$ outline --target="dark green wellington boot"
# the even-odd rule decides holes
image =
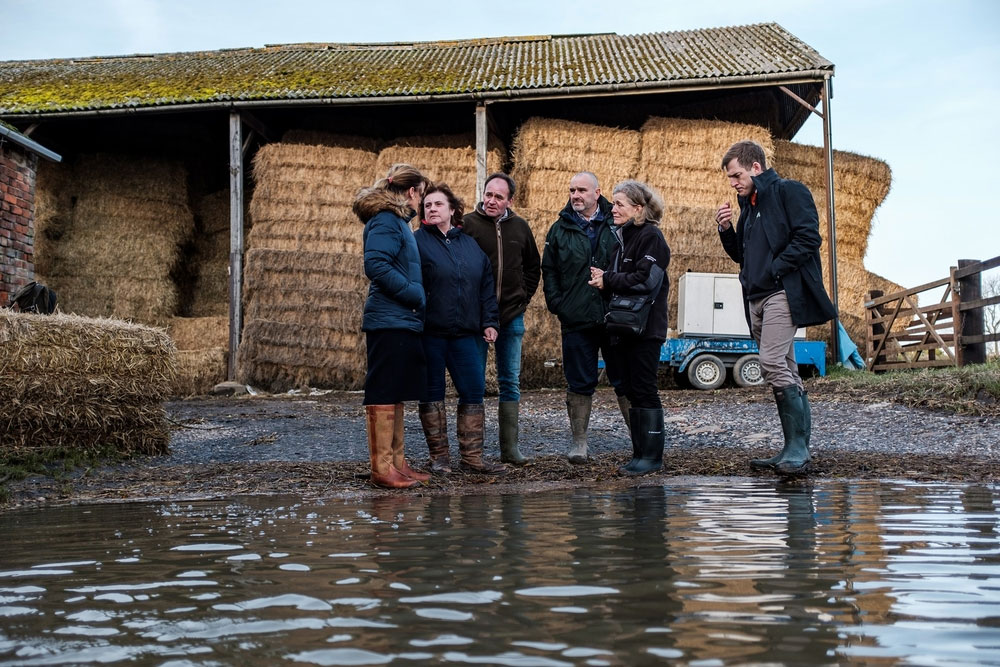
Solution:
[[[789,475],[802,474],[807,472],[811,457],[809,452],[808,435],[807,404],[801,389],[793,385],[775,392],[779,413],[786,439],[786,445],[774,467],[777,473]]]
[[[664,434],[663,408],[653,409],[640,408],[632,425],[633,436],[639,445],[642,457],[626,474],[634,476],[649,474],[661,469],[665,439]]]
[[[781,403],[780,394],[783,390],[789,388],[773,389],[776,404],[782,429],[784,444],[783,449],[777,455],[764,459],[753,459],[749,462],[752,468],[763,469],[774,469],[777,464],[785,457],[790,445],[792,439],[786,421],[781,415]]]
[[[636,430],[632,428],[632,424],[638,425],[639,421],[639,409],[635,408],[629,408],[627,413],[633,453],[632,458],[628,463],[619,468],[619,472],[623,474],[631,474],[642,458],[642,450],[641,445],[636,436]]]
[[[810,446],[811,434],[811,407],[808,398],[807,391],[802,390],[801,395],[801,399],[803,406],[805,430],[805,439],[807,450]]]
[[[502,401],[498,403],[499,443],[501,455],[500,459],[502,463],[508,463],[518,466],[524,466],[529,460],[520,453],[518,444],[519,436],[519,401]]]

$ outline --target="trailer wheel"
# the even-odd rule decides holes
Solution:
[[[687,376],[693,387],[702,390],[713,390],[719,388],[724,382],[726,378],[726,368],[722,361],[716,356],[709,354],[702,354],[695,358],[689,365],[687,371]]]
[[[764,380],[762,374],[759,356],[756,354],[748,354],[738,358],[734,364],[733,369],[733,377],[735,382],[738,386],[745,387],[756,386],[762,384]]]

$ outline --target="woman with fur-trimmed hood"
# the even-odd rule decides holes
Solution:
[[[364,392],[372,484],[389,488],[409,488],[429,479],[429,475],[415,471],[407,464],[404,454],[403,401],[422,399],[426,379],[425,358],[422,343],[425,300],[418,249],[408,222],[414,215],[429,181],[415,168],[406,164],[396,164],[391,167],[386,177],[359,192],[353,204],[353,211],[365,225],[363,236],[365,274],[371,282],[364,309],[362,327],[366,335],[367,369]]]

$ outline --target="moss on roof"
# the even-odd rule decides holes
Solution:
[[[716,80],[720,77],[765,77],[833,69],[832,64],[777,24],[626,36],[611,34],[487,39],[405,44],[305,44],[202,52],[75,59],[0,62],[0,114],[10,116],[55,112],[99,110],[199,103],[309,99],[336,99],[448,95],[491,96],[514,90],[544,91],[572,86],[630,85],[677,81]]]

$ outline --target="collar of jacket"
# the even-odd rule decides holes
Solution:
[[[421,222],[420,230],[421,229],[435,237],[441,239],[452,239],[458,236],[462,232],[461,227],[453,225],[448,231],[447,233],[442,233],[436,224],[428,224]]]
[[[377,214],[383,211],[388,211],[407,221],[414,217],[414,212],[409,206],[406,200],[400,196],[385,189],[369,188],[359,193],[353,204],[353,210],[362,223],[366,223]]]
[[[603,224],[613,228],[614,224],[612,213],[612,204],[602,194],[598,200],[597,204],[599,209],[603,215]],[[566,205],[559,214],[559,220],[565,223],[568,223],[579,228],[577,221],[578,217],[569,200]]]
[[[773,167],[768,169],[756,176],[751,177],[755,190],[758,194],[758,202],[762,193],[766,193],[780,178]],[[738,197],[738,203],[741,208],[749,204],[750,200],[749,196]]]
[[[495,220],[484,211],[483,202],[479,202],[476,207],[476,212],[478,213],[486,219],[492,222],[502,222],[514,216],[513,212],[508,206],[498,220]]]

